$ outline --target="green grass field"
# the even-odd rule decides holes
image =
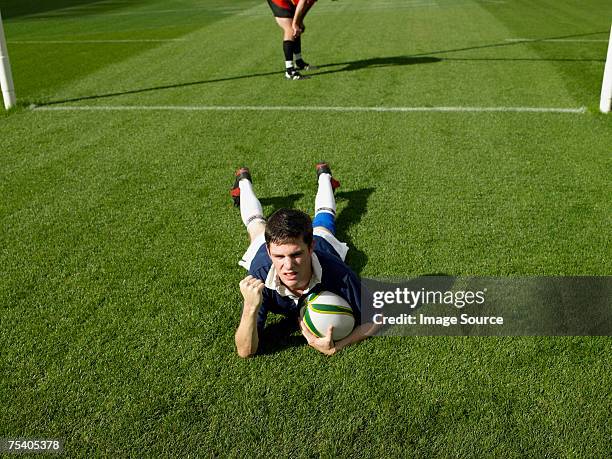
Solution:
[[[156,457],[609,457],[612,453],[612,344],[609,337],[379,337],[353,346],[328,359],[296,336],[265,345],[261,356],[243,361],[235,355],[233,336],[242,310],[238,283],[246,273],[236,264],[247,245],[246,233],[228,193],[236,166],[249,165],[266,214],[284,205],[313,212],[315,189],[314,162],[327,159],[343,185],[338,196],[339,236],[350,244],[348,263],[363,277],[409,277],[437,273],[461,276],[611,275],[612,119],[597,112],[612,11],[608,0],[339,0],[320,0],[307,19],[303,45],[305,58],[321,67],[308,81],[284,81],[280,33],[264,0],[0,1],[19,105],[0,115],[0,397],[0,437],[63,438],[67,456]],[[347,111],[276,110],[272,107],[344,107]],[[365,107],[411,108],[419,111],[366,111]],[[424,111],[453,106],[456,111]]]

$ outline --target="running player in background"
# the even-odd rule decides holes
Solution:
[[[268,3],[275,17],[277,23],[283,31],[283,50],[285,58],[285,78],[292,80],[299,80],[307,78],[300,73],[300,71],[314,70],[314,67],[304,61],[301,54],[301,35],[305,32],[304,19],[310,9],[317,0],[268,0]]]

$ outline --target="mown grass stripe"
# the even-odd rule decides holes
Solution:
[[[89,40],[20,40],[8,41],[9,44],[41,44],[45,45],[50,44],[114,44],[137,43],[155,43],[178,42],[184,42],[188,40],[178,38],[176,39],[111,39]]]

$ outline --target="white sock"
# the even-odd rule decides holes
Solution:
[[[297,60],[301,60],[302,58],[302,57],[301,53],[296,53],[298,54],[294,54],[294,58],[297,62]]]
[[[336,209],[336,204],[332,186],[331,183],[331,175],[323,172],[318,179],[318,189],[315,201],[315,215],[320,212],[324,211],[335,215]]]
[[[261,204],[255,195],[252,184],[249,180],[245,179],[239,181],[240,195],[240,211],[242,220],[248,231],[249,225],[257,221],[265,221]]]
[[[293,61],[285,61],[285,65],[286,69],[292,68],[293,66]]]

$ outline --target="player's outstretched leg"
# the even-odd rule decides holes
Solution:
[[[236,171],[234,184],[230,192],[232,198],[235,206],[239,206],[242,220],[249,234],[251,241],[265,230],[265,220],[262,207],[253,190],[252,180],[249,168],[243,167]]]
[[[315,201],[315,216],[313,222],[313,227],[322,227],[334,235],[336,230],[335,225],[336,204],[334,194],[334,190],[338,188],[340,184],[332,175],[329,165],[325,162],[321,162],[316,164],[316,171],[318,183],[318,189]]]
[[[295,67],[300,71],[307,71],[316,70],[319,68],[304,61],[301,52],[301,37],[299,36],[294,39],[293,51],[293,55],[295,60]]]

